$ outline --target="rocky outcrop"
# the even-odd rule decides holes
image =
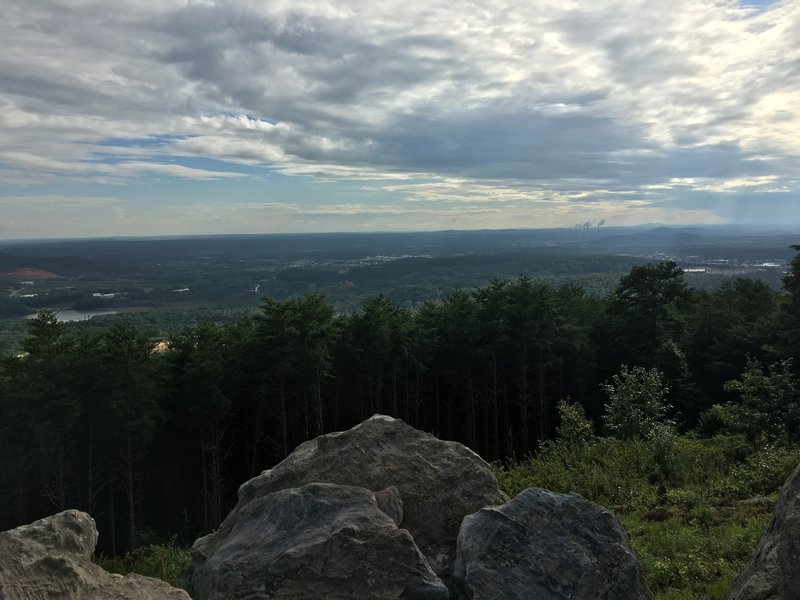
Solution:
[[[487,507],[465,518],[459,536],[451,587],[458,597],[473,600],[495,600],[529,598],[540,600],[642,600],[653,598],[645,584],[642,570],[631,548],[625,531],[617,519],[607,510],[575,494],[559,494],[531,487],[503,506]]]
[[[734,583],[729,600],[795,600],[800,598],[800,467],[798,467],[787,480],[781,492],[773,515],[764,533],[760,539],[753,557]]]
[[[330,600],[370,598],[420,600],[449,600],[448,591],[430,568],[408,531],[398,528],[395,520],[399,503],[395,489],[382,494],[383,504],[391,509],[391,516],[382,510],[375,494],[365,488],[312,482],[301,487],[284,489],[255,497],[238,510],[224,540],[193,574],[193,597],[197,600],[225,600],[237,598],[326,599]]]
[[[391,418],[377,415],[348,431],[321,436],[301,445],[280,464],[239,487],[239,501],[216,532],[197,541],[192,548],[193,566],[186,585],[196,600],[221,600],[231,598],[315,599],[456,600],[494,600],[528,598],[543,600],[648,600],[652,598],[622,526],[610,512],[574,494],[558,494],[531,488],[510,501],[500,492],[490,467],[474,453],[458,443],[444,442]]]
[[[6,600],[113,600],[190,600],[184,591],[173,588],[164,582],[138,575],[121,576],[109,573],[91,562],[98,535],[93,519],[84,512],[69,510],[24,526],[0,533],[0,598]]]
[[[504,502],[507,498],[499,491],[497,482],[488,464],[476,454],[461,444],[443,441],[390,417],[376,415],[350,430],[321,436],[299,445],[282,463],[240,486],[238,503],[216,532],[197,541],[193,548],[194,569],[201,573],[203,563],[215,555],[218,547],[225,544],[240,520],[240,514],[254,501],[280,490],[296,488],[315,481],[361,487],[376,492],[395,486],[402,501],[401,526],[409,532],[435,572],[446,579],[449,575],[455,554],[455,542],[463,517],[485,506]]]

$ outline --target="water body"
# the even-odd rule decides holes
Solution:
[[[99,316],[117,314],[118,311],[112,310],[88,310],[82,311],[70,309],[66,309],[62,310],[56,310],[55,313],[59,322],[67,322],[88,320],[94,317]],[[27,319],[35,318],[38,314],[36,313],[24,317]]]

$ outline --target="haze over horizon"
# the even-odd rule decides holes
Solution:
[[[4,53],[0,63],[0,239],[254,233],[569,227],[587,221],[614,226],[645,224],[800,224],[800,0],[682,0],[662,5],[636,0],[525,3],[440,1],[369,2],[257,1],[54,0],[46,3],[0,0]]]

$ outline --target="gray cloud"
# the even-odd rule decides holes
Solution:
[[[586,1],[567,9],[555,3],[431,1],[318,3],[310,1],[264,3],[254,0],[179,3],[132,0],[116,2],[55,0],[44,5],[21,0],[2,0],[4,53],[0,63],[0,184],[58,182],[75,178],[120,184],[154,172],[177,178],[206,179],[224,176],[190,161],[200,158],[327,178],[421,179],[459,196],[457,186],[489,185],[503,197],[507,190],[522,190],[529,200],[544,191],[567,199],[593,191],[596,203],[606,202],[604,193],[636,193],[651,206],[682,206],[678,194],[711,208],[704,195],[739,190],[743,202],[764,203],[771,194],[798,193],[798,183],[792,176],[800,154],[800,56],[800,4],[785,0],[764,11],[743,10],[733,2],[685,0],[664,4],[635,0]],[[141,138],[152,135],[177,137],[157,147],[117,144],[113,161],[102,158],[99,143],[112,138]]]

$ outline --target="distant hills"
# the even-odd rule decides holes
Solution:
[[[768,248],[785,248],[800,240],[800,230],[756,229],[737,226],[702,226],[683,227],[649,226],[645,227],[604,227],[587,229],[531,229],[417,232],[235,235],[231,236],[198,236],[167,238],[131,238],[0,242],[0,267],[2,271],[10,267],[35,266],[56,272],[77,266],[73,261],[80,258],[108,262],[172,259],[191,260],[241,260],[273,258],[277,260],[297,260],[322,256],[329,260],[358,258],[370,255],[443,257],[448,256],[526,252],[584,252],[594,250],[606,252],[638,250],[645,253],[701,246],[728,245]],[[38,265],[8,264],[14,260],[8,254],[40,258]],[[80,268],[84,270],[89,266],[84,263]],[[59,268],[54,261],[61,261]]]

